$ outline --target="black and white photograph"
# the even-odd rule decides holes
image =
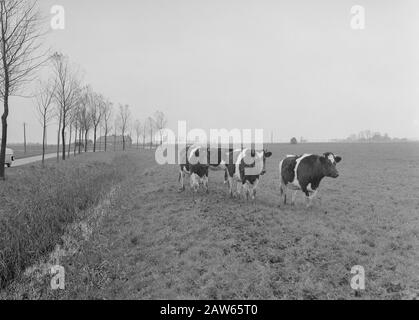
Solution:
[[[99,300],[155,302],[151,316],[165,318],[233,315],[238,318],[264,315],[262,300],[271,303],[294,300],[419,300],[419,2],[382,0],[257,0],[0,0],[0,300]]]

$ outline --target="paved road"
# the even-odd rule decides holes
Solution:
[[[12,163],[12,167],[17,167],[25,165],[32,163],[41,161],[42,159],[42,155],[37,155],[39,156],[35,156],[21,159],[17,159]],[[56,153],[45,154],[45,159],[48,159],[56,157]]]
[[[17,167],[29,164],[36,162],[42,161],[42,155],[37,155],[39,156],[34,156],[20,159],[16,159],[12,164],[12,167]],[[48,154],[45,154],[45,160],[48,159],[56,157],[56,153],[52,153]],[[104,152],[102,151],[96,151],[99,152]],[[93,151],[89,151],[87,152],[91,152]],[[60,152],[60,156],[61,158],[61,154]]]

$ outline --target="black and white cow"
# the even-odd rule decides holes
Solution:
[[[184,180],[186,175],[190,176],[190,186],[195,194],[198,190],[200,185],[202,184],[206,192],[208,192],[208,171],[209,167],[208,162],[205,155],[205,151],[202,147],[198,146],[187,146],[187,148],[181,153],[181,157],[184,157],[185,163],[180,163],[179,181],[181,185],[181,190],[185,190]]]
[[[239,150],[229,151],[229,160],[226,165],[226,170],[225,177],[228,182],[230,196],[234,197],[233,188],[233,183],[237,182],[237,194],[240,195],[243,188],[247,200],[249,200],[249,196],[254,201],[256,197],[256,192],[260,177],[266,173],[266,168],[265,166],[267,158],[271,157],[272,153],[266,150],[260,151],[261,152],[246,148],[247,149]]]
[[[286,203],[286,189],[290,189],[293,191],[291,203],[293,206],[298,190],[301,190],[306,196],[307,202],[307,206],[311,206],[312,200],[316,196],[321,180],[325,177],[337,178],[339,175],[335,165],[343,159],[339,156],[337,156],[330,152],[326,152],[321,156],[317,155],[307,154],[300,156],[289,155],[279,163],[279,174],[281,182],[280,191],[281,199],[285,205]]]
[[[206,176],[205,180],[206,187],[208,187],[208,170],[216,171],[225,170],[228,159],[228,151],[232,152],[232,149],[214,148],[203,148],[199,146],[188,146],[182,150],[180,155],[183,160],[180,165],[179,180],[181,187],[181,191],[185,190],[184,181],[186,176],[191,176],[191,186],[196,184],[199,180],[196,176],[202,179],[204,174]],[[190,162],[194,157],[194,164]]]

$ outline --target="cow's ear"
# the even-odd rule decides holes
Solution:
[[[342,157],[339,156],[335,156],[335,160],[337,164],[338,163],[342,160]]]
[[[272,152],[268,152],[270,151],[266,152],[265,153],[265,158],[268,158],[272,156]]]

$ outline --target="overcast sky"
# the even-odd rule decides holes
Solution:
[[[45,40],[47,45],[66,54],[83,69],[84,81],[116,103],[130,104],[134,118],[142,120],[158,109],[167,114],[170,128],[176,129],[178,120],[186,120],[189,128],[263,128],[268,141],[273,130],[275,139],[288,139],[293,136],[315,139],[343,138],[366,128],[399,137],[419,138],[419,1],[371,1],[247,0],[127,0],[115,1],[93,0],[41,0],[40,5],[44,14],[48,16],[52,5],[63,5],[66,11],[66,30],[52,31]],[[9,142],[23,142],[23,121],[28,124],[28,141],[41,142],[41,128],[37,121],[33,100],[14,97],[11,102],[11,111],[9,121]],[[351,30],[351,7],[356,4],[364,6],[366,11],[366,28],[362,30]],[[56,128],[51,126],[48,133],[49,143],[55,142]]]

